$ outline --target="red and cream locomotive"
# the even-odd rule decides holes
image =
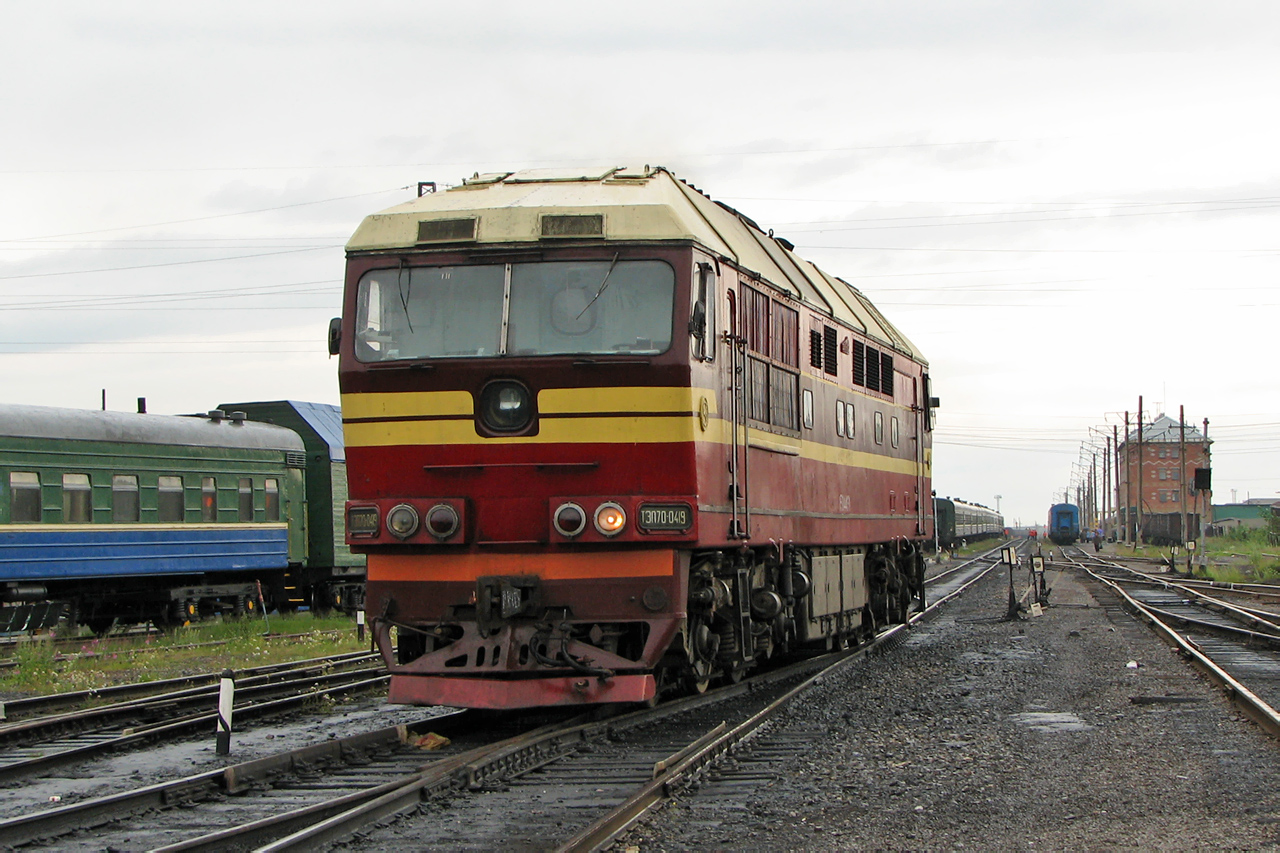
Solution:
[[[930,393],[926,361],[858,290],[794,255],[791,245],[658,167],[583,173],[521,172],[482,175],[366,218],[349,242],[344,315],[330,330],[330,349],[338,354],[349,478],[348,543],[368,558],[367,604],[377,642],[392,671],[390,701],[492,708],[652,700],[664,691],[704,689],[714,679],[736,680],[761,660],[800,647],[844,645],[906,618],[914,598],[923,602],[923,543],[932,536]]]

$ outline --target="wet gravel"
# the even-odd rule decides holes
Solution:
[[[870,657],[832,678],[797,703],[783,726],[759,742],[758,753],[800,731],[812,746],[773,764],[769,781],[750,781],[752,769],[765,765],[749,752],[627,834],[612,848],[616,851],[797,850],[1280,850],[1280,745],[1230,708],[1224,697],[1154,636],[1078,575],[1051,571],[1052,604],[1042,617],[1003,622],[1008,599],[1008,575],[995,572],[888,655]]]

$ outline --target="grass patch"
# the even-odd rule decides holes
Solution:
[[[56,645],[47,637],[36,637],[18,644],[12,656],[18,665],[0,671],[0,693],[10,698],[99,688],[117,684],[158,680],[255,667],[340,653],[369,650],[369,639],[358,641],[354,618],[340,615],[319,617],[304,613],[270,617],[272,636],[264,636],[264,622],[260,619],[238,619],[200,623],[159,635],[112,638],[85,637],[79,646]]]

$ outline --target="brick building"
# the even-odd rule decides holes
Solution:
[[[1140,520],[1143,540],[1163,544],[1173,544],[1199,538],[1201,510],[1208,511],[1212,492],[1196,492],[1195,470],[1210,468],[1210,439],[1189,423],[1183,425],[1166,415],[1161,415],[1153,422],[1131,432],[1118,448],[1117,504],[1122,527],[1127,530],[1127,541],[1133,541],[1136,527]]]

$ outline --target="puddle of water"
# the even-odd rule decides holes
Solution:
[[[1088,730],[1094,728],[1075,714],[1063,712],[1025,712],[1012,715],[1013,721],[1030,727],[1035,730],[1051,733]]]

